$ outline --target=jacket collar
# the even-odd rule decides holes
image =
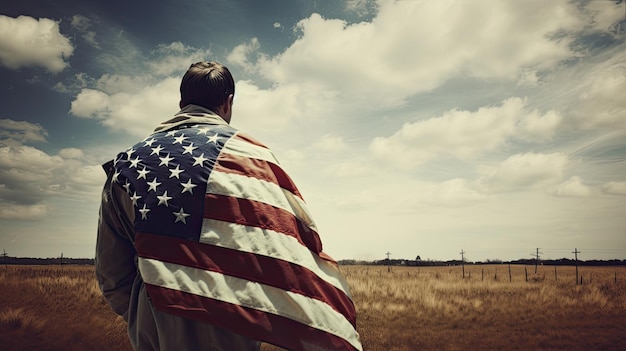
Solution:
[[[196,105],[191,104],[184,107],[172,118],[160,124],[154,131],[155,133],[175,129],[182,125],[195,124],[227,125],[229,124],[216,113],[209,109]]]

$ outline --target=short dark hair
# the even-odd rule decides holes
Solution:
[[[210,61],[201,61],[191,65],[183,77],[180,85],[181,101],[181,107],[191,104],[198,105],[210,109],[214,111],[226,101],[229,95],[235,93],[235,87],[234,80],[228,68],[218,62]]]

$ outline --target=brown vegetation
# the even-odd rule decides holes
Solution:
[[[524,266],[512,266],[510,277],[507,264],[484,266],[466,266],[463,279],[461,267],[393,267],[391,272],[381,266],[342,266],[351,287],[358,313],[358,327],[365,350],[626,350],[626,267],[581,268],[582,286],[572,267],[552,267],[540,266],[537,275],[529,265],[527,282]],[[92,266],[9,266],[0,268],[0,345],[7,350],[129,350],[124,321],[113,313],[103,300],[95,282]],[[265,344],[263,350],[278,350]]]
[[[2,304],[0,315],[0,343],[2,349],[15,351],[22,350],[132,350],[126,338],[125,322],[116,316],[102,298],[95,279],[93,266],[23,266],[19,267],[10,266],[0,268],[0,300]]]

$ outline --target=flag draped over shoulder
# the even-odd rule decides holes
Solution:
[[[299,191],[278,163],[270,150],[258,142],[227,125],[199,124],[155,133],[118,156],[114,161],[115,171],[112,179],[126,190],[135,208],[135,246],[137,250],[139,270],[154,306],[169,313],[219,326],[246,336],[292,350],[362,350],[356,327],[356,313],[347,284],[336,263],[323,252],[315,224]]]

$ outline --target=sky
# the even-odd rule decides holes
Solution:
[[[507,0],[378,0],[164,1],[24,0],[0,4],[0,247],[11,257],[94,257],[100,193],[106,176],[100,165],[151,133],[156,126],[178,112],[180,78],[192,62],[215,59],[229,67],[237,82],[232,125],[268,145],[301,190],[319,229],[326,253],[337,259],[375,260],[389,258],[449,260],[464,258],[469,261],[529,259],[538,252],[545,259],[573,258],[577,248],[579,259],[626,259],[626,5],[623,1]]]

